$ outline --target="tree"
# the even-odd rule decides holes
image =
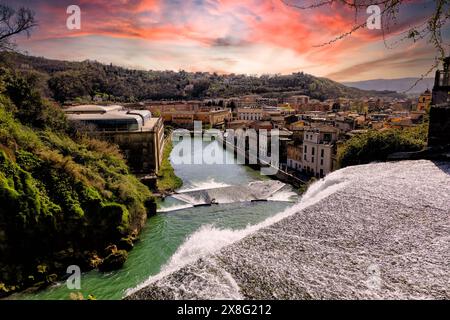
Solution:
[[[27,78],[17,73],[1,68],[0,71],[0,81],[2,84],[2,88],[12,102],[14,106],[10,111],[23,124],[34,127],[41,128],[51,128],[55,131],[64,130],[68,127],[65,115],[61,109],[52,103],[43,99],[36,87],[37,78],[31,77]]]
[[[396,152],[412,152],[421,150],[426,146],[427,140],[428,124],[424,123],[419,126],[402,130],[398,129],[387,129],[383,131],[371,130],[361,134],[354,136],[339,146],[337,155],[338,163],[341,168],[354,165],[365,164],[375,161],[386,161],[389,155]]]
[[[402,37],[395,43],[389,46],[386,41],[386,36],[390,31],[398,16],[403,12],[407,11],[404,5],[409,1],[405,0],[281,0],[285,5],[302,10],[312,9],[339,4],[351,8],[355,11],[355,24],[347,31],[342,33],[328,42],[316,45],[318,47],[330,45],[347,37],[367,26],[367,20],[360,22],[357,21],[358,12],[365,11],[370,5],[378,5],[381,10],[381,15],[383,38],[386,46],[391,47],[406,40],[410,40],[414,42],[426,40],[433,44],[437,51],[434,62],[430,69],[417,80],[407,91],[411,90],[422,80],[438,67],[440,61],[442,61],[449,52],[446,52],[446,46],[443,41],[442,32],[445,25],[449,22],[450,16],[450,0],[435,0],[431,15],[426,17],[425,22],[419,21],[406,30],[402,32]]]
[[[33,27],[38,26],[34,16],[34,12],[27,8],[22,7],[16,10],[4,4],[0,4],[0,50],[15,50],[15,44],[12,40],[12,37],[25,32],[29,36],[30,31]]]

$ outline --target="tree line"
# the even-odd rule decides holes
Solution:
[[[35,80],[35,85],[48,97],[62,104],[79,103],[94,101],[133,102],[147,100],[186,100],[212,98],[221,98],[234,97],[249,94],[257,94],[270,98],[281,98],[297,94],[304,94],[316,99],[322,100],[341,97],[356,98],[360,97],[381,96],[400,97],[396,92],[382,92],[366,91],[347,87],[339,83],[300,72],[289,75],[266,75],[256,76],[237,74],[220,75],[216,73],[176,71],[154,71],[134,70],[108,64],[104,64],[94,61],[73,62],[53,60],[3,51],[0,55],[0,64],[33,76]]]

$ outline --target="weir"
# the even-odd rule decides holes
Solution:
[[[180,192],[172,195],[172,197],[192,205],[194,206],[212,204],[218,204],[267,200],[287,185],[279,181],[270,180],[268,181],[259,181],[251,182],[245,186],[240,185],[206,189]]]
[[[213,226],[204,226],[186,240],[159,273],[126,292],[126,299],[368,299],[449,299],[448,282],[449,267],[448,216],[450,209],[450,164],[422,160],[372,164],[345,168],[334,172],[311,186],[298,204],[258,224],[237,230],[217,228]]]

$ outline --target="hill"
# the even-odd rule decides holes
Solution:
[[[386,90],[391,91],[402,93],[406,91],[411,88],[418,79],[419,78],[401,78],[397,79],[378,79],[362,81],[354,82],[344,82],[343,84],[350,87],[357,88],[363,90],[373,90],[382,91]],[[426,78],[417,83],[418,84],[406,93],[421,93],[428,89],[432,90],[434,83],[434,78]]]
[[[103,64],[93,61],[74,62],[53,60],[3,52],[0,56],[0,63],[23,72],[32,73],[38,81],[43,94],[61,103],[90,101],[99,96],[103,100],[122,102],[132,102],[146,100],[175,99],[194,99],[230,97],[248,94],[259,94],[265,97],[275,97],[279,98],[295,94],[306,94],[315,99],[324,100],[329,98],[346,97],[352,98],[378,96],[390,96],[401,97],[395,92],[383,92],[365,91],[354,88],[350,88],[328,79],[315,77],[304,73],[296,73],[289,75],[272,75],[254,76],[230,74],[226,75],[211,74],[203,72],[169,71],[154,71],[132,70],[116,66]]]

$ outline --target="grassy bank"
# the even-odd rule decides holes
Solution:
[[[159,192],[164,193],[170,193],[181,187],[183,185],[183,181],[178,177],[175,174],[174,170],[170,161],[170,154],[173,148],[173,144],[170,138],[166,140],[164,148],[162,164],[160,169],[158,175],[157,187]]]

